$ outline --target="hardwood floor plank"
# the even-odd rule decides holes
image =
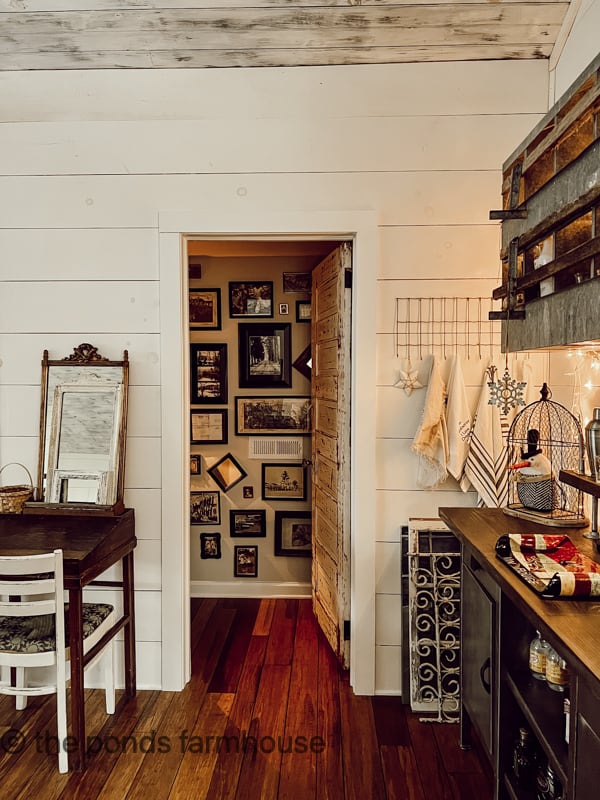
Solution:
[[[493,796],[492,786],[482,772],[476,773],[467,773],[463,772],[450,775],[450,779],[454,800],[492,800]]]
[[[277,797],[281,757],[280,743],[283,739],[288,701],[291,667],[283,665],[265,663],[262,668],[260,682],[249,733],[257,743],[255,748],[249,741],[245,750],[236,797],[239,800],[265,800]]]
[[[284,752],[282,757],[278,796],[279,800],[308,800],[316,797],[316,763],[324,748],[317,736],[318,674],[318,659],[314,658],[318,650],[318,627],[309,601],[303,601],[299,604],[290,684],[288,708],[284,738]]]
[[[415,755],[418,764],[427,764],[427,769],[422,770],[421,779],[426,797],[434,797],[438,800],[454,800],[449,778],[445,771],[443,762],[437,746],[433,728],[436,723],[426,723],[420,722],[416,714],[407,715],[407,720],[411,742]]]
[[[235,692],[243,667],[244,659],[260,605],[260,601],[251,599],[229,600],[227,606],[235,611],[235,617],[228,637],[223,649],[212,680],[209,686],[208,692],[229,693]]]
[[[349,683],[348,674],[343,674],[339,681],[341,718],[342,722],[342,748],[345,782],[345,800],[362,800],[366,797],[376,800],[385,800],[386,796],[372,707],[370,697],[354,695]]]
[[[202,639],[202,635],[211,616],[217,606],[218,602],[217,598],[193,598],[191,602],[191,623],[190,638],[192,649],[197,645],[201,644]]]
[[[479,760],[476,753],[472,750],[468,751],[462,750],[459,745],[459,726],[456,724],[440,724],[433,727],[434,734],[446,771],[453,774],[460,772],[469,773],[482,772]]]
[[[389,696],[372,696],[372,705],[376,731],[379,745],[410,745],[410,739],[405,714],[405,708],[401,697]]]
[[[298,608],[298,600],[292,599],[277,599],[271,629],[268,639],[268,645],[264,663],[271,665],[291,665]]]
[[[382,745],[380,748],[387,800],[430,800],[424,793],[420,777],[421,770],[428,767],[422,765],[420,769],[411,746]]]
[[[344,779],[341,744],[342,740],[342,730],[339,688],[339,669],[336,658],[323,634],[319,630],[318,637],[318,717],[317,732],[324,742],[326,747],[317,760],[317,800],[338,800],[344,796]]]
[[[271,628],[275,607],[275,599],[271,598],[263,598],[260,602],[259,610],[256,619],[252,634],[254,636],[268,636]]]

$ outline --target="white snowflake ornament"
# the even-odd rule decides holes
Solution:
[[[412,369],[409,364],[406,370],[399,370],[399,377],[393,385],[404,390],[409,397],[415,389],[423,388],[423,384],[418,379],[418,369]]]
[[[527,385],[527,382],[520,382],[512,378],[506,367],[503,377],[496,380],[489,381],[488,385],[490,393],[489,404],[499,406],[502,413],[506,415],[514,408],[525,405],[524,394],[524,390]]]

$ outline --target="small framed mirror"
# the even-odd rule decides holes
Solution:
[[[128,354],[125,350],[122,361],[112,361],[100,355],[96,347],[89,344],[81,344],[66,358],[59,360],[49,360],[48,351],[44,351],[42,363],[40,437],[36,498],[28,506],[50,506],[82,507],[119,513],[124,508],[123,499],[128,382]]]

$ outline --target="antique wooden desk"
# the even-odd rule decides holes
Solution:
[[[124,636],[125,691],[127,696],[134,696],[136,691],[134,591],[133,552],[136,544],[133,509],[127,509],[119,516],[107,516],[90,513],[86,514],[68,510],[60,514],[39,512],[20,515],[0,514],[0,556],[23,555],[50,552],[58,548],[63,549],[64,571],[64,584],[69,596],[69,639],[71,666],[71,735],[75,737],[76,747],[70,754],[72,769],[81,770],[86,766],[86,738],[84,704],[84,667],[94,656],[105,642],[123,629]],[[101,641],[84,657],[82,632],[82,600],[83,588],[91,583],[99,575],[119,560],[123,561],[123,582],[94,582],[94,585],[106,585],[123,587],[123,615]]]

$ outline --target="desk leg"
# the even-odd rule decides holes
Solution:
[[[85,768],[86,756],[86,745],[84,699],[83,649],[82,618],[82,593],[80,588],[69,589],[69,636],[70,658],[71,696],[71,722],[72,734],[76,743],[76,747],[70,754],[72,768],[77,771],[81,771]]]
[[[124,626],[124,655],[125,677],[125,692],[127,697],[133,697],[136,693],[136,664],[135,641],[135,616],[134,583],[133,551],[123,557],[123,593],[124,613],[130,621]]]

